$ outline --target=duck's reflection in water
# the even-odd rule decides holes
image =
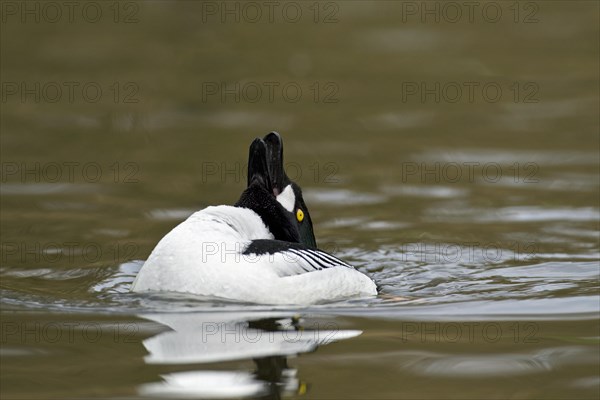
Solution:
[[[252,360],[255,365],[254,371],[242,370],[231,371],[203,369],[161,375],[162,381],[140,385],[139,390],[141,395],[149,396],[179,398],[235,398],[246,397],[278,399],[287,394],[303,394],[308,386],[298,379],[296,370],[288,366],[288,357],[316,350],[318,346],[360,335],[360,330],[338,330],[335,323],[303,325],[302,319],[279,313],[255,313],[197,314],[188,313],[184,314],[164,314],[142,315],[142,317],[164,324],[172,329],[147,339],[143,343],[149,353],[144,360],[150,364],[195,364],[223,362],[237,360]]]

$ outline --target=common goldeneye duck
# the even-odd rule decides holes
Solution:
[[[317,248],[310,216],[299,186],[288,178],[283,167],[283,145],[279,134],[272,132],[262,139],[256,138],[250,146],[247,187],[235,205],[210,206],[193,214],[161,239],[139,272],[132,286],[133,292],[158,291],[181,292],[232,300],[266,304],[309,304],[358,297],[377,295],[376,285],[371,279],[340,259]]]

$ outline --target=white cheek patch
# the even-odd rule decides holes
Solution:
[[[276,197],[276,199],[287,211],[292,212],[293,212],[294,207],[295,203],[295,194],[290,184]]]

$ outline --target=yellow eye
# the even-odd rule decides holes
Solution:
[[[298,209],[296,215],[298,221],[301,222],[302,222],[304,218],[304,214],[302,210],[300,209]]]

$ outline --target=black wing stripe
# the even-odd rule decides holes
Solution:
[[[324,252],[318,250],[306,249],[299,250],[293,249],[288,250],[295,254],[302,255],[304,259],[308,261],[306,257],[311,261],[316,264],[323,268],[328,268],[338,266],[342,266],[346,267],[351,268],[348,264]]]
[[[322,264],[308,254],[304,253],[303,252],[303,256],[304,256],[309,260],[310,260],[311,265],[313,265],[316,270],[320,270],[324,268]]]
[[[320,254],[317,253],[313,256],[316,257],[322,263],[326,264],[327,266],[327,268],[338,266],[340,266],[340,263],[330,262],[332,261],[328,259],[323,257],[322,258]]]
[[[321,251],[307,250],[314,253],[320,258],[323,259],[331,264],[331,266],[337,266],[342,265],[340,266],[350,267],[350,265],[349,265],[343,261],[327,253]]]
[[[303,263],[299,263],[301,262],[294,264],[296,265],[304,271],[307,272],[312,272],[313,270],[304,266]],[[311,265],[309,266],[315,268],[309,263],[307,264]]]
[[[297,267],[305,272],[309,272],[326,268],[341,266],[349,268],[353,268],[352,266],[332,255],[323,251],[316,249],[310,249],[299,243],[286,242],[278,240],[262,239],[257,239],[250,242],[244,250],[242,254],[254,254],[259,255],[270,254],[293,255],[300,258],[297,262]]]
[[[326,253],[318,250],[307,249],[307,251],[308,251],[314,254],[315,256],[332,265],[336,265],[343,264],[340,260],[338,260]]]
[[[347,266],[347,264],[341,260],[340,260],[335,257],[328,254],[324,252],[316,252],[318,256],[326,260],[333,265],[340,265]]]
[[[321,270],[323,268],[321,263],[320,263],[312,257],[309,253],[302,251],[294,250],[293,252],[297,254],[309,263],[313,268],[317,270]]]
[[[304,254],[301,252],[294,249],[291,249],[288,251],[294,254],[301,258],[305,261],[313,268],[317,270],[321,269],[321,268],[315,265],[309,260],[308,255]]]
[[[317,256],[316,256],[311,252],[309,251],[308,250],[306,255],[317,264],[323,268],[328,268],[332,265],[326,262],[326,260],[321,259]]]

